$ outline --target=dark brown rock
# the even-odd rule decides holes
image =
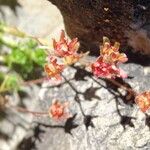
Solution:
[[[122,43],[122,45],[126,45],[127,41],[126,33],[132,31],[130,30],[135,30],[144,25],[149,20],[150,8],[149,10],[150,2],[147,0],[143,1],[133,0],[120,0],[116,1],[108,0],[73,0],[48,0],[50,1],[59,8],[63,16],[65,24],[65,27],[68,34],[71,38],[76,37],[78,37],[81,42],[82,46],[88,45],[87,50],[93,49],[98,47],[100,41],[102,41],[102,37],[105,36],[109,37],[113,42],[118,41]]]

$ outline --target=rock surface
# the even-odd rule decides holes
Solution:
[[[83,1],[77,0],[48,0],[58,7],[62,14],[63,15],[66,31],[70,37],[78,37],[81,42],[81,46],[86,50],[88,49],[91,53],[96,55],[99,47],[99,42],[102,42],[103,35],[109,37],[113,42],[117,40],[122,43],[122,46],[127,46],[127,43],[135,49],[143,52],[150,55],[150,45],[146,46],[149,40],[147,35],[140,34],[141,30],[147,33],[147,29],[145,29],[149,26],[150,16],[150,0],[132,0],[128,1],[124,0],[119,1],[101,0],[81,0]],[[136,44],[138,39],[141,43]],[[131,39],[134,42],[130,42]]]
[[[115,91],[116,87],[112,88],[110,84],[101,79],[97,79],[89,74],[88,72],[84,71],[77,66],[73,68],[68,68],[63,75],[64,77],[61,85],[57,87],[53,87],[52,85],[45,83],[39,94],[39,95],[43,95],[40,100],[38,106],[43,110],[48,109],[51,104],[53,99],[59,99],[62,101],[69,101],[70,105],[69,104],[70,111],[73,116],[71,122],[69,121],[70,126],[67,126],[68,120],[65,122],[56,122],[49,118],[35,118],[36,121],[42,123],[42,125],[39,124],[38,128],[41,128],[44,133],[38,133],[41,141],[37,140],[33,142],[35,142],[35,147],[40,150],[42,149],[49,150],[57,149],[66,150],[94,150],[117,149],[115,150],[123,149],[127,150],[129,149],[138,150],[136,149],[148,150],[150,146],[150,125],[148,122],[149,118],[141,112],[136,104],[134,104],[133,99],[127,100],[126,99],[127,94],[121,89],[116,90]],[[130,79],[126,79],[126,83],[130,84],[132,88],[139,92],[150,89],[150,74],[145,74],[142,66],[130,63],[123,66],[122,67],[134,78]],[[77,96],[80,100],[78,101]]]
[[[8,25],[12,26],[16,26],[23,31],[34,36],[39,37],[44,37],[48,36],[49,40],[52,37],[58,37],[59,35],[60,30],[64,28],[62,16],[57,8],[46,0],[11,0],[0,0],[0,21],[5,21]],[[13,110],[13,109],[11,110],[6,110],[6,112],[1,112],[0,119],[0,150],[16,150],[18,145],[28,133],[33,133],[32,129],[34,126],[34,124],[32,124],[33,120],[33,115],[19,113]],[[13,96],[9,97],[11,102],[12,102],[12,105],[19,105],[26,107],[30,110],[34,110],[37,102],[39,98],[37,94],[39,90],[39,87],[34,85],[32,88],[32,86],[24,90],[26,91],[27,95],[21,95],[21,96],[21,100],[19,95],[15,94]],[[20,99],[22,103],[20,104]]]
[[[60,29],[64,29],[63,20],[61,15],[59,11],[56,7],[46,0],[37,0],[39,1],[33,0],[12,0],[14,1],[13,4],[8,0],[1,0],[0,3],[0,19],[5,21],[8,25],[15,26],[29,34],[40,37],[50,36],[50,38],[52,34],[53,38],[55,36],[60,32]]]

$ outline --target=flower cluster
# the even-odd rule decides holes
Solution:
[[[70,41],[65,37],[65,34],[63,30],[62,29],[60,39],[57,43],[55,39],[53,39],[53,44],[55,55],[59,57],[63,58],[64,64],[69,65],[76,63],[83,55],[84,54],[78,54],[77,52],[79,47],[79,43],[77,38],[75,38]]]
[[[63,103],[57,100],[54,100],[52,103],[52,104],[49,109],[48,114],[49,112],[50,117],[57,121],[59,120],[66,119],[72,116],[69,114],[68,107],[69,103],[67,102],[65,102]]]
[[[55,39],[53,39],[53,44],[54,50],[56,55],[60,57],[64,57],[67,56],[72,55],[78,50],[79,46],[78,40],[79,39],[75,38],[70,41],[65,37],[65,34],[63,30],[61,32],[60,39],[57,43]]]
[[[59,80],[60,79],[61,79],[60,73],[63,71],[64,67],[64,65],[63,64],[59,64],[58,65],[57,60],[55,57],[51,57],[51,56],[47,59],[49,59],[47,65],[46,63],[44,67],[46,74],[47,72],[48,77],[54,78]]]
[[[114,46],[111,46],[110,42],[108,38],[104,37],[103,40],[103,46],[100,47],[100,55],[97,60],[93,63],[92,64],[91,66],[93,74],[98,77],[108,78],[112,78],[119,77],[126,78],[127,76],[127,75],[122,69],[118,68],[118,64],[126,62],[128,60],[126,55],[124,53],[120,53],[119,50],[120,44],[117,42],[115,42]]]
[[[49,78],[51,78],[60,79],[60,75],[63,70],[64,69],[66,65],[70,65],[76,63],[82,56],[83,58],[83,54],[78,54],[77,52],[79,47],[79,43],[77,38],[72,39],[71,41],[66,38],[65,35],[64,31],[62,29],[59,42],[54,39],[53,40],[53,45],[55,57],[53,56],[48,56],[48,62],[49,63],[45,64],[45,71]],[[63,63],[62,64],[58,64],[57,61],[58,58],[62,60]]]
[[[62,29],[61,34],[59,41],[55,41],[57,40],[53,39],[54,56],[50,55],[48,58],[47,64],[45,64],[44,68],[49,78],[61,79],[60,75],[66,66],[69,65],[73,64],[79,61],[79,59],[83,57],[84,55],[83,53],[79,54],[77,52],[79,47],[79,43],[77,38],[71,39],[73,40],[69,40],[65,37],[65,33]],[[109,78],[111,79],[117,77],[125,78],[128,76],[127,75],[123,70],[118,67],[120,63],[125,63],[128,59],[126,55],[127,54],[121,53],[119,51],[120,43],[116,42],[115,42],[113,46],[111,44],[108,38],[104,36],[103,41],[103,46],[100,47],[100,55],[95,62],[91,63],[91,68],[93,73],[96,77]],[[60,120],[66,118],[70,116],[68,112],[68,103],[62,103],[57,100],[55,100],[49,109],[49,114],[52,118],[56,120]],[[149,109],[150,109],[150,92],[144,92],[142,93],[137,95],[135,99],[135,101],[139,106],[142,111],[145,112]],[[61,64],[57,62],[60,60]]]
[[[135,101],[139,107],[140,107],[141,111],[146,112],[149,108],[150,110],[150,91],[147,91],[143,92],[137,95],[135,99]]]

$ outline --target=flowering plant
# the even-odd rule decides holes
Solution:
[[[127,74],[118,66],[122,63],[125,63],[128,59],[125,53],[121,53],[119,52],[120,44],[121,43],[115,42],[113,46],[110,41],[107,37],[103,37],[103,44],[100,48],[100,55],[94,62],[90,62],[90,69],[93,74],[97,77],[100,78],[104,78],[110,81],[117,86],[125,90],[131,94],[135,96],[135,101],[137,105],[138,105],[142,112],[146,113],[150,108],[150,93],[149,91],[145,91],[139,94],[132,89],[125,86],[115,80],[116,77],[123,78],[127,78]],[[49,79],[60,80],[62,79],[61,74],[67,66],[72,65],[80,61],[80,59],[84,57],[88,53],[78,53],[79,45],[80,45],[77,38],[70,40],[65,36],[65,33],[62,29],[61,33],[60,38],[57,42],[54,38],[53,41],[53,47],[54,53],[52,54],[48,53],[48,54],[43,53],[43,49],[39,49],[33,53],[33,61],[42,66],[42,70],[44,65],[44,70],[48,78]],[[45,115],[45,114],[49,116],[53,119],[58,121],[59,120],[67,119],[71,117],[72,116],[69,112],[69,104],[68,102],[64,102],[64,103],[58,100],[54,100],[49,108],[47,112],[35,112],[27,110],[26,109],[17,107],[16,109],[19,111],[33,114],[34,115]],[[23,55],[24,52],[24,48],[21,52],[23,52],[23,53],[19,53],[21,57],[18,59],[15,58],[19,55],[15,55],[15,49],[12,54],[12,56],[10,60],[22,64],[26,66],[28,70],[30,66],[25,64],[29,63],[29,59],[25,59]],[[43,82],[43,79],[44,78],[30,81],[25,81],[24,83],[21,79],[21,85],[27,85],[30,83],[38,83]],[[4,90],[3,86],[4,87],[7,87],[6,81],[7,81],[8,84],[8,80],[3,80],[6,82],[3,82],[2,86],[0,86],[0,92]],[[15,35],[22,35],[20,31],[15,29],[11,32],[9,33],[14,34],[14,30],[15,31]],[[35,40],[41,44],[39,39],[35,37],[31,37]],[[34,43],[29,43],[29,47],[33,47]],[[5,43],[8,45],[12,47],[12,48],[16,47],[16,46]],[[23,37],[25,36],[29,36],[23,33]],[[19,85],[18,80],[14,80],[17,81],[17,85]],[[45,61],[45,57],[46,59],[46,64]],[[29,52],[26,54],[30,54]],[[16,85],[12,87],[16,87]],[[12,79],[11,82],[12,84]]]
[[[60,74],[63,70],[64,69],[64,65],[63,64],[59,64],[58,65],[57,60],[55,57],[51,57],[51,55],[48,59],[48,63],[47,64],[46,63],[44,67],[46,74],[47,72],[48,77],[58,79],[62,78],[60,76]]]
[[[45,64],[45,71],[49,78],[61,79],[60,75],[61,73],[67,65],[71,65],[79,61],[79,59],[83,57],[84,55],[83,53],[79,54],[77,52],[79,47],[79,43],[77,38],[75,38],[70,41],[65,36],[65,34],[63,30],[61,31],[60,40],[57,42],[54,38],[53,40],[53,44],[54,52],[55,56],[49,55],[48,54],[47,64]],[[61,60],[63,62],[62,64],[58,64],[57,61],[57,59]]]
[[[127,78],[127,74],[121,69],[119,68],[119,64],[124,63],[128,60],[128,59],[125,53],[120,53],[119,51],[120,43],[116,42],[112,46],[110,42],[110,41],[107,37],[103,37],[103,44],[100,48],[100,55],[96,60],[96,61],[91,63],[90,67],[93,74],[97,77],[105,78],[107,79],[111,79],[112,83],[126,90],[131,94],[135,95],[136,96],[135,101],[142,111],[145,112],[150,108],[150,96],[149,92],[144,92],[140,94],[138,94],[134,91],[125,87],[113,79],[117,77],[123,78]],[[62,29],[60,39],[57,43],[55,39],[53,39],[53,46],[55,54],[58,57],[63,58],[63,60],[64,64],[62,65],[57,64],[57,60],[53,56],[50,58],[49,65],[47,63],[45,66],[45,70],[49,77],[53,77],[53,75],[56,79],[60,79],[60,74],[63,70],[65,66],[73,64],[79,61],[83,56],[83,54],[78,54],[77,52],[79,47],[79,43],[77,39],[78,38],[75,38],[70,41],[65,37],[65,33]],[[57,106],[58,102],[52,104],[52,108],[55,106]],[[51,115],[55,118],[55,115]]]
[[[77,38],[75,38],[70,41],[65,37],[65,34],[63,29],[61,32],[60,39],[57,43],[55,39],[53,39],[53,43],[54,51],[56,55],[56,56],[63,57],[73,55],[77,52],[79,47],[79,43]]]
[[[50,117],[51,117],[56,120],[60,120],[69,118],[70,117],[72,116],[69,114],[68,106],[69,104],[70,103],[66,102],[63,103],[58,100],[54,100],[52,103],[52,104],[49,109],[49,113]]]
[[[150,110],[150,91],[147,91],[143,92],[137,95],[135,99],[135,101],[138,105],[140,107],[141,111],[146,112],[149,108]]]
[[[126,78],[127,76],[127,75],[122,69],[118,68],[118,64],[126,62],[128,60],[126,55],[124,53],[120,53],[119,50],[119,46],[121,45],[117,42],[115,42],[114,46],[111,46],[109,39],[106,37],[104,37],[103,40],[103,46],[100,47],[100,55],[97,60],[93,63],[91,65],[92,71],[94,75],[98,77],[109,78],[115,78],[117,75],[117,77]]]

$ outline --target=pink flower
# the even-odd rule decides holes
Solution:
[[[97,62],[92,63],[91,67],[92,69],[93,74],[98,77],[109,78],[115,78],[117,75],[117,77],[126,78],[127,76],[127,75],[122,69],[118,68],[118,64],[121,63],[126,62],[128,60],[125,54],[123,53],[119,53],[119,48],[120,44],[116,42],[115,42],[114,46],[111,46],[108,38],[104,37],[104,39],[103,46],[101,46],[100,55],[96,61]]]
[[[94,62],[91,66],[93,74],[98,77],[107,78],[115,78],[116,76],[124,78],[128,76],[123,72],[124,71],[116,67],[116,65],[108,63],[103,62],[102,57],[99,57],[96,62]]]
[[[75,38],[70,41],[65,37],[64,29],[63,31],[62,29],[60,39],[57,43],[55,39],[53,39],[53,45],[55,53],[57,56],[62,57],[72,55],[77,52],[77,51],[79,47],[79,43],[77,38]]]
[[[48,62],[47,65],[46,63],[44,67],[45,71],[49,78],[61,79],[60,73],[63,71],[64,67],[64,65],[60,64],[57,63],[57,59],[54,57],[50,57]]]
[[[72,115],[69,114],[68,107],[69,103],[67,102],[65,102],[63,103],[57,100],[54,100],[52,104],[49,109],[49,113],[50,117],[54,118],[53,119],[58,121],[59,120],[66,119],[70,117]]]
[[[144,92],[139,94],[135,97],[135,101],[139,107],[140,107],[141,111],[146,112],[149,108],[150,110],[150,91],[146,91]]]

